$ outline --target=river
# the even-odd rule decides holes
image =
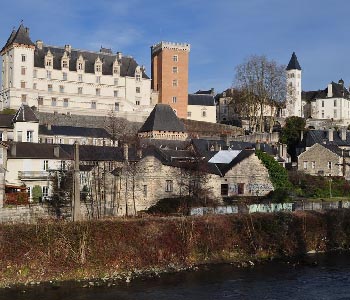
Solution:
[[[0,290],[0,299],[13,300],[91,300],[107,300],[111,299],[120,300],[175,300],[189,299],[193,300],[238,299],[277,299],[310,300],[315,299],[320,300],[325,299],[329,300],[350,299],[350,253],[332,253],[309,256],[302,264],[280,262],[270,262],[247,268],[239,269],[230,265],[217,265],[202,267],[196,271],[188,271],[180,273],[163,275],[159,278],[143,279],[135,279],[130,283],[117,286],[107,287],[81,288],[70,286],[55,288],[44,286],[24,289],[6,289]]]

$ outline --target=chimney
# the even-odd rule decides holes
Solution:
[[[68,51],[66,52],[71,53],[71,45],[67,45],[69,44],[65,45],[65,51]]]
[[[331,82],[329,85],[328,83],[328,92],[327,97],[330,97],[328,98],[333,97],[332,84]]]
[[[300,131],[300,141],[302,141],[304,137],[304,131],[302,131],[304,130]]]
[[[43,41],[41,40],[37,40],[36,43],[36,47],[41,50],[43,49]]]
[[[55,144],[53,151],[54,156],[55,158],[59,158],[59,149],[60,147],[56,145]]]
[[[331,127],[328,131],[328,140],[329,142],[333,142],[333,130]]]
[[[128,162],[129,157],[128,154],[129,156],[128,149],[129,151],[128,147],[128,144],[124,144],[123,147],[123,156],[125,161]]]
[[[52,127],[51,128],[51,124],[47,124],[47,129],[51,131]]]
[[[2,141],[7,141],[8,139],[8,133],[6,129],[5,129],[2,134]]]
[[[122,52],[117,52],[117,59],[120,60],[122,59]]]
[[[211,88],[210,93],[212,95],[214,95],[214,88]]]
[[[12,157],[16,157],[16,144],[12,144],[11,147],[10,152],[11,150],[11,155]]]
[[[347,130],[344,126],[342,129],[341,127],[341,137],[342,141],[346,141],[347,137]]]

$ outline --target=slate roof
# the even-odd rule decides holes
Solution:
[[[296,55],[294,51],[293,53],[286,69],[287,71],[290,70],[301,70],[301,68]]]
[[[13,128],[13,125],[12,120],[14,116],[15,115],[0,114],[0,128]]]
[[[34,46],[34,44],[31,40],[29,36],[29,29],[24,27],[23,24],[21,24],[16,32],[14,29],[11,34],[3,48],[2,48],[0,52],[1,52],[7,48],[8,47],[15,43],[18,44],[33,46]]]
[[[209,106],[215,106],[215,100],[213,95],[209,94],[189,94],[188,97],[188,105],[192,105]]]
[[[328,85],[327,88],[323,90],[313,91],[302,92],[302,99],[304,100],[311,101],[317,99],[338,98],[350,98],[350,94],[346,87],[344,87],[344,85],[340,83],[336,83],[332,81],[331,83],[332,85],[332,97],[328,97]],[[338,81],[341,82],[341,80]]]
[[[59,126],[53,125],[51,126],[51,130],[48,129],[47,125],[39,125],[39,134],[43,135],[58,136],[78,136],[85,137],[106,138],[110,138],[110,135],[105,129],[101,128],[88,128],[84,127],[64,126]]]
[[[196,92],[194,93],[196,94],[209,95],[213,95],[214,93],[214,89],[209,89],[211,90],[199,90]]]
[[[166,104],[157,104],[154,108],[139,131],[140,132],[160,131],[181,132],[186,132],[185,126],[182,121],[180,121],[170,106]]]
[[[329,142],[329,130],[309,130],[304,133],[304,135],[303,139],[298,146],[298,148],[303,148],[310,147],[316,143],[318,143],[324,145],[349,146],[350,146],[350,132],[346,130],[346,138],[343,140],[341,136],[341,131],[339,131],[333,130],[333,141]]]
[[[13,117],[12,121],[13,123],[20,122],[39,122],[38,118],[36,116],[33,111],[28,105],[24,104],[22,104]]]
[[[50,144],[32,143],[16,142],[16,143],[12,142],[7,144],[10,145],[8,152],[8,158],[22,158],[41,159],[72,159],[72,156],[59,145]],[[54,155],[54,148],[59,146],[59,157],[57,158]],[[10,150],[14,145],[16,148],[16,155],[14,156],[12,155]],[[72,145],[69,146],[73,148]]]
[[[102,75],[113,75],[113,64],[117,58],[117,54],[112,54],[102,49],[103,52],[94,52],[83,50],[71,49],[70,53],[67,53],[69,58],[69,71],[76,71],[77,61],[81,54],[84,59],[85,63],[85,73],[95,73],[94,68],[95,60],[99,57],[102,62]],[[61,47],[44,45],[42,49],[36,48],[34,54],[34,66],[37,67],[44,68],[45,56],[49,50],[53,56],[53,68],[61,71],[61,60],[66,50]],[[124,76],[135,77],[135,71],[138,65],[134,58],[126,56],[121,57],[120,76]],[[142,72],[142,77],[146,79],[150,79],[143,70]]]

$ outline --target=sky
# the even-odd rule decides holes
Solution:
[[[17,29],[21,22],[30,29],[30,36],[33,41],[43,40],[44,44],[59,46],[70,44],[73,48],[98,51],[102,46],[134,57],[139,65],[146,66],[146,72],[150,77],[150,46],[161,41],[189,43],[191,47],[189,70],[189,93],[214,88],[216,92],[221,92],[234,84],[235,67],[253,55],[264,55],[280,64],[287,65],[294,50],[302,68],[302,89],[306,91],[324,89],[329,82],[343,79],[347,88],[350,84],[350,40],[347,35],[350,24],[349,12],[350,4],[349,0],[199,0],[100,0],[96,1],[66,0],[11,0],[2,5],[0,23],[0,45],[4,45],[13,28]]]

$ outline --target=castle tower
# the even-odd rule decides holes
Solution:
[[[301,75],[302,71],[295,52],[293,52],[292,56],[286,69],[287,75],[287,85],[286,108],[286,117],[293,116],[303,117],[302,105],[301,96]]]
[[[169,104],[173,109],[179,118],[187,118],[188,92],[188,71],[189,59],[190,45],[188,44],[164,42],[161,42],[151,47],[151,66],[152,82],[151,86],[153,90],[159,93],[158,103]]]
[[[34,59],[34,54],[35,46],[29,36],[29,29],[24,27],[21,23],[17,31],[13,30],[5,45],[1,50],[0,53],[2,57],[2,83],[1,87],[2,93],[2,108],[11,106],[10,100],[14,108],[19,108],[22,103],[27,103],[28,96],[26,91],[32,88],[33,84],[32,75],[33,77]]]

